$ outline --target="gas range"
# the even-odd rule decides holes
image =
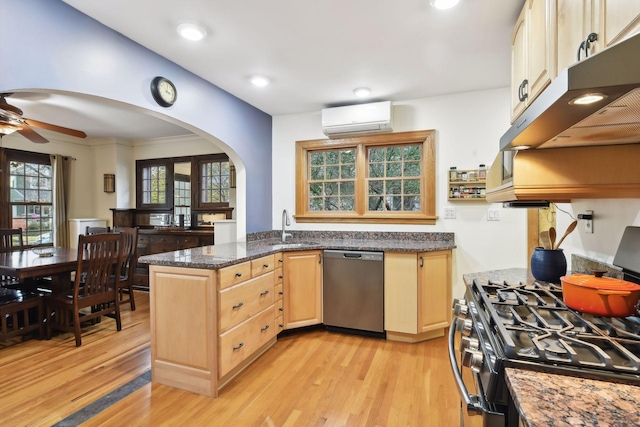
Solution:
[[[466,294],[475,305],[474,322],[481,322],[486,333],[484,338],[489,341],[489,361],[494,363],[496,372],[504,366],[509,366],[623,382],[640,385],[640,317],[616,318],[599,317],[581,313],[568,308],[562,300],[562,289],[559,285],[543,282],[514,283],[490,281],[483,283],[475,279]]]
[[[505,376],[505,368],[509,367],[640,385],[640,317],[634,316],[621,319],[594,316],[580,313],[567,307],[562,300],[562,287],[557,284],[536,281],[524,274],[515,275],[528,279],[514,280],[514,269],[504,271],[504,280],[500,279],[501,271],[471,281],[465,278],[467,289],[465,298],[454,301],[454,321],[449,333],[449,356],[454,375],[462,400],[463,419],[473,415],[482,415],[484,426],[519,426],[519,415],[509,392]],[[458,352],[454,349],[458,332],[460,336]]]

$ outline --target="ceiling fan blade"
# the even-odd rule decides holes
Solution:
[[[72,129],[51,124],[30,119],[24,119],[24,121],[27,125],[32,126],[43,129],[57,132],[80,138],[85,138],[87,137],[86,133],[78,130]]]
[[[35,143],[48,143],[49,141],[27,126],[22,126],[22,128],[16,131],[28,139]]]

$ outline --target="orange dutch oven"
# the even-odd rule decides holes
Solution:
[[[602,277],[603,272],[594,272],[594,275],[580,274],[574,274],[560,278],[562,284],[563,300],[568,307],[589,314],[610,317],[627,317],[637,313],[637,307],[640,296],[640,285],[630,282],[614,278]]]

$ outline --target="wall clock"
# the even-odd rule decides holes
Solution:
[[[164,107],[168,107],[172,106],[175,102],[177,98],[177,91],[175,85],[169,80],[163,77],[158,76],[153,79],[150,86],[151,92],[154,99],[160,106]]]

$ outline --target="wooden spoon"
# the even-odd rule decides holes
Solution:
[[[555,227],[550,227],[549,231],[550,245],[550,249],[552,250],[556,249],[555,245],[556,237],[556,231]]]
[[[540,233],[540,240],[544,249],[547,250],[551,249],[551,242],[549,236],[549,231],[545,230]]]
[[[564,234],[561,238],[556,247],[556,249],[557,249],[566,237],[576,228],[577,224],[577,220],[574,220],[567,228],[567,229]]]

